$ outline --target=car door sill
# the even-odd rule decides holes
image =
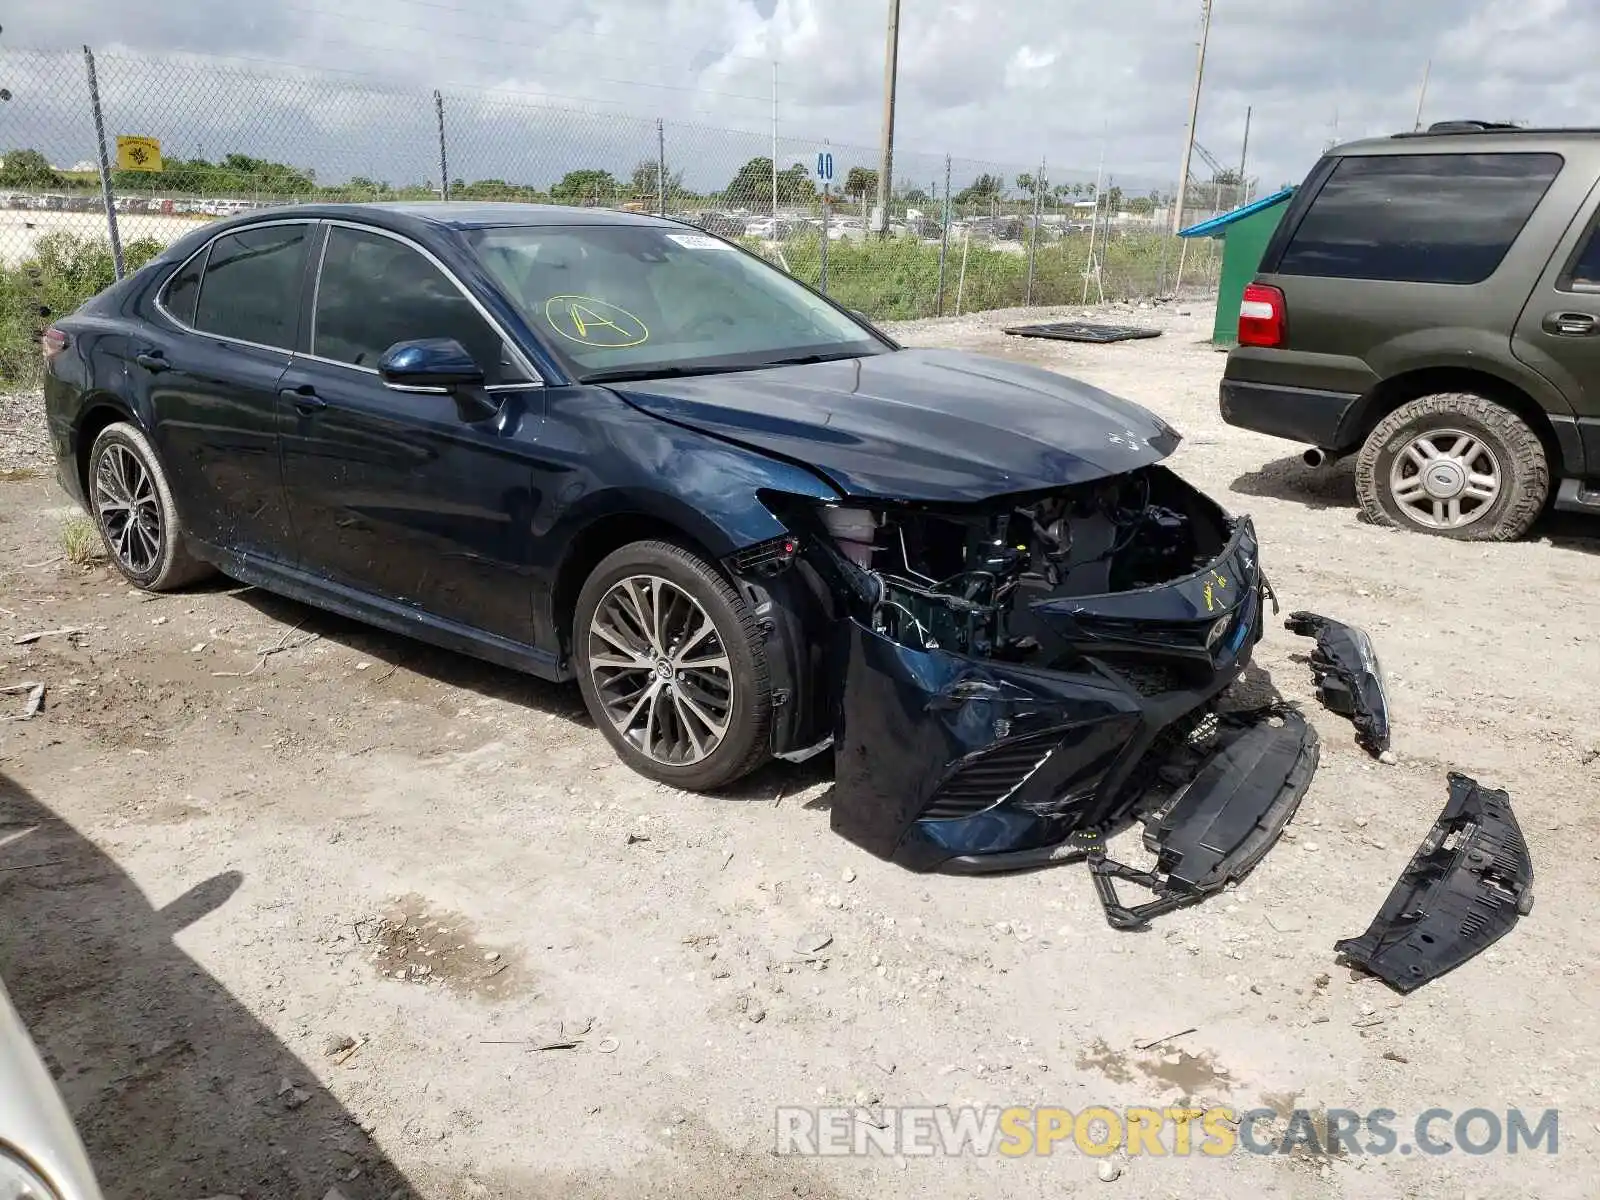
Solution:
[[[553,655],[541,649],[449,620],[402,603],[370,594],[263,556],[241,553],[191,540],[191,551],[232,578],[310,605],[399,634],[555,682],[566,682],[574,677],[570,668],[564,668]]]

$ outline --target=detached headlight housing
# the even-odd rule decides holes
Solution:
[[[0,1143],[0,1200],[60,1200],[59,1194],[49,1185],[33,1166],[10,1147]]]

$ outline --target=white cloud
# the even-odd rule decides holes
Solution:
[[[133,121],[165,123],[181,147],[300,155],[326,174],[357,169],[400,180],[429,170],[432,89],[456,98],[447,114],[460,170],[541,182],[590,153],[630,162],[653,151],[655,117],[666,122],[670,157],[694,171],[723,172],[729,161],[768,152],[772,57],[777,54],[782,159],[829,139],[846,165],[873,165],[881,115],[885,4],[843,0],[342,0],[74,0],[73,4],[31,5],[7,18],[4,44],[74,51],[83,41],[131,59],[187,51],[297,64],[331,72],[316,83],[255,85],[243,74],[195,75],[190,68],[108,68],[109,88]],[[1426,118],[1478,116],[1558,123],[1592,120],[1600,85],[1588,68],[1600,36],[1600,4],[1579,0],[1216,0],[1198,139],[1226,164],[1237,162],[1246,108],[1252,106],[1251,165],[1266,187],[1300,178],[1328,140],[1410,128],[1425,62],[1433,61]],[[1190,0],[967,0],[947,5],[907,4],[902,11],[897,164],[918,182],[942,177],[944,153],[956,155],[955,179],[997,166],[1009,175],[1047,158],[1054,181],[1092,178],[1105,130],[1107,171],[1129,187],[1167,186],[1178,171],[1198,30],[1198,4]],[[25,136],[27,113],[51,114],[66,158],[81,159],[81,84],[70,53],[59,80],[14,70],[24,86],[5,111],[11,137]],[[603,116],[539,112],[536,103],[588,110]],[[479,96],[484,88],[518,93],[516,98]]]

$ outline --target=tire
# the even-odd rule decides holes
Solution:
[[[1359,450],[1355,470],[1356,489],[1364,517],[1372,523],[1463,540],[1508,541],[1522,537],[1541,513],[1549,494],[1549,473],[1544,448],[1537,434],[1514,412],[1484,397],[1466,392],[1430,395],[1408,402],[1378,423]]]
[[[746,775],[768,757],[773,696],[762,634],[747,604],[713,565],[678,544],[653,540],[627,544],[602,560],[583,584],[574,612],[573,643],[580,689],[592,719],[628,767],[654,780],[694,792],[716,790]],[[639,634],[654,612],[662,634]],[[711,632],[703,633],[702,617],[710,619]],[[724,731],[715,735],[718,718]]]
[[[184,545],[184,529],[165,470],[145,434],[132,424],[120,421],[107,426],[96,438],[90,451],[84,497],[103,539],[109,559],[130,582],[143,589],[157,592],[175,589],[213,574],[215,569],[191,556]]]

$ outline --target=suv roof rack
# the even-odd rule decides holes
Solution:
[[[1517,130],[1523,127],[1513,122],[1495,122],[1472,119],[1457,119],[1434,122],[1428,128],[1428,132],[1489,131]]]
[[[1520,125],[1508,122],[1496,122],[1472,119],[1457,119],[1435,122],[1423,130],[1405,131],[1390,135],[1395,139],[1423,138],[1442,135],[1491,133],[1496,134],[1520,133],[1533,135],[1568,134],[1591,134],[1600,132],[1600,128],[1589,126],[1553,127]]]

